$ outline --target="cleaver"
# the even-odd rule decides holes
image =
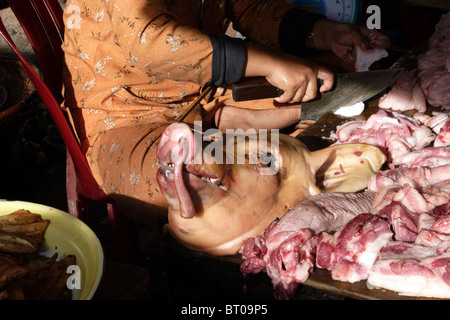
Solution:
[[[361,101],[366,101],[379,93],[392,84],[403,70],[402,68],[396,68],[371,71],[344,73],[336,74],[334,81],[333,88],[326,92],[322,93],[318,91],[316,99],[301,103],[301,120],[307,120],[318,119],[324,114],[344,106],[349,106]],[[232,89],[232,95],[235,102],[278,97],[283,91],[272,85],[263,77],[256,77],[233,84]]]

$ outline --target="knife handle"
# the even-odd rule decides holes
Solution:
[[[272,98],[280,96],[283,92],[282,90],[272,85],[267,81],[265,77],[251,77],[234,84],[233,83],[232,90],[232,94],[233,100],[237,102],[242,101],[255,100],[259,99]]]

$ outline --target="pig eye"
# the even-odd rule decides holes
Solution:
[[[269,152],[267,153],[263,152],[259,152],[256,154],[245,154],[246,162],[251,165],[255,165],[258,167],[271,167],[275,165],[275,157]]]
[[[262,166],[268,167],[272,166],[270,165],[275,162],[275,158],[274,157],[270,152],[268,153],[260,152],[258,156],[259,162]]]

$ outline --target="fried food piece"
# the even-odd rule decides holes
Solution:
[[[32,253],[38,250],[40,243],[39,241],[31,237],[15,235],[15,234],[4,233],[0,233],[0,251],[4,252],[13,253],[19,253],[21,254]]]
[[[27,210],[18,210],[8,215],[0,216],[0,232],[11,233],[19,235],[23,235],[36,238],[41,239],[48,226],[51,221],[42,219],[38,214],[34,214]]]
[[[72,299],[72,293],[67,287],[66,283],[70,274],[67,274],[67,268],[68,266],[76,263],[74,256],[70,255],[63,260],[57,260],[58,255],[55,253],[53,256],[49,257],[42,256],[37,259],[42,261],[42,262],[34,260],[29,262],[27,267],[30,271],[26,277],[21,278],[18,284],[23,290],[25,299],[36,300],[47,300],[68,299]]]
[[[14,255],[0,252],[0,264],[8,263],[14,265],[21,265],[23,262],[23,256],[19,255]]]
[[[46,230],[49,224],[49,220],[43,220],[41,221],[27,224],[11,225],[13,224],[7,225],[0,225],[0,231],[3,232],[18,234],[21,234],[29,236],[33,236],[39,238],[41,237]]]
[[[21,266],[10,266],[10,267],[3,271],[0,275],[0,285],[1,287],[5,287],[8,283],[22,277],[28,273],[28,271],[25,267]]]
[[[43,235],[47,229],[50,222],[51,221],[42,219],[39,215],[34,214],[27,210],[18,210],[8,215],[0,216],[0,251],[11,253],[31,253],[37,251],[43,239]]]
[[[67,280],[70,275],[71,274],[67,274],[67,269],[70,264],[67,262],[73,259],[67,258],[65,260],[61,260],[53,264],[49,271],[49,278],[46,283],[47,284],[45,292],[42,297],[42,299],[47,300],[54,300],[64,296],[64,292],[67,291]]]
[[[36,214],[34,214],[27,210],[20,209],[10,214],[0,216],[0,227],[1,225],[10,224],[8,225],[15,224],[25,224],[37,222],[41,220],[41,218]]]
[[[0,292],[0,300],[23,300],[25,299],[22,288],[15,286],[10,286],[5,289],[1,291]]]
[[[52,257],[36,256],[50,221],[42,219],[39,215],[31,213],[27,210],[18,210],[8,215],[0,216],[0,300],[45,300],[72,299],[72,293],[67,287],[67,279],[71,276],[67,272],[68,265],[76,264],[75,256],[69,255],[64,259],[58,261],[58,255],[56,252]]]
[[[24,266],[22,264],[23,259],[20,257],[16,257],[12,255],[0,254],[0,289],[4,288],[9,282],[19,278],[23,276],[28,273],[28,269]]]

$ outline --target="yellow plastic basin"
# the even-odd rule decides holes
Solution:
[[[57,252],[59,259],[63,259],[67,255],[75,255],[80,277],[80,289],[72,289],[74,300],[88,300],[92,298],[100,282],[102,276],[104,263],[104,256],[102,246],[94,232],[82,221],[61,210],[39,204],[20,201],[12,201],[0,200],[0,215],[6,215],[20,209],[28,210],[33,213],[38,214],[44,219],[50,220],[50,223],[44,235],[44,240],[39,252],[46,256],[50,256]]]

